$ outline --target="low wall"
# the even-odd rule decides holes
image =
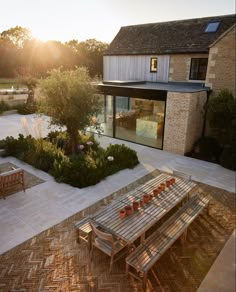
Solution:
[[[4,94],[0,93],[0,102],[3,101],[9,105],[10,106],[18,105],[20,104],[24,104],[26,101],[28,97],[28,94],[24,93],[25,94]]]

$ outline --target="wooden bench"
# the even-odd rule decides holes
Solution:
[[[24,176],[24,171],[20,168],[16,169],[15,169],[2,173],[0,173],[0,192],[2,195],[5,200],[5,192],[10,189],[20,184],[25,193]]]
[[[173,175],[178,177],[182,179],[187,181],[191,181],[191,175],[181,172],[174,170],[173,173]]]
[[[188,227],[193,221],[209,203],[209,197],[201,198],[197,195],[195,195],[182,207],[173,215],[158,229],[130,254],[126,259],[126,273],[131,275],[140,280],[140,277],[138,277],[138,273],[141,273],[143,276],[143,288],[145,289],[146,285],[147,275],[148,272],[157,261],[173,244],[182,234],[185,240],[187,235],[186,232]],[[130,271],[130,267],[135,268],[137,275]]]

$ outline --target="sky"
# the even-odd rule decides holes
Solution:
[[[220,15],[231,14],[235,13],[235,0],[0,0],[0,33],[3,31],[18,25],[29,29],[34,37],[43,40],[56,40],[64,42],[74,39],[81,41],[93,38],[105,42],[110,43],[118,32],[121,26],[184,19]]]

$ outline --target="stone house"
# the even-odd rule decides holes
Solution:
[[[227,15],[203,18],[137,25],[122,27],[104,54],[104,78],[99,87],[104,104],[104,112],[99,118],[106,135],[161,149],[167,151],[179,154],[184,154],[192,149],[193,144],[202,134],[204,130],[204,124],[203,106],[211,94],[217,93],[220,89],[227,88],[235,94],[235,15]]]

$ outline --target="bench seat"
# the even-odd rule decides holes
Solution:
[[[128,268],[133,267],[137,272],[141,272],[143,275],[143,285],[145,289],[146,285],[147,273],[158,260],[165,252],[166,250],[170,248],[177,239],[186,231],[188,227],[200,213],[209,203],[209,197],[201,198],[197,195],[195,195],[182,207],[173,215],[159,228],[155,231],[137,248],[126,258],[126,272],[131,274],[131,275],[135,276]]]

